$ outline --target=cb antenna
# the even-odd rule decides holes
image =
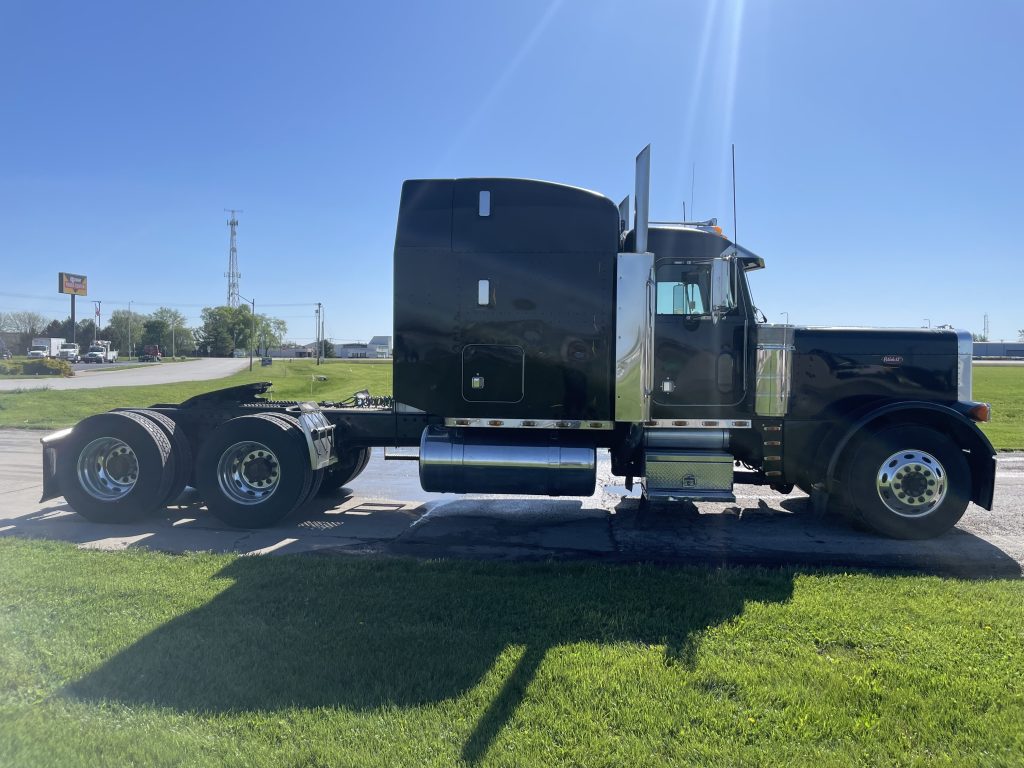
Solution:
[[[734,244],[738,244],[736,205],[736,177],[735,146],[733,142],[732,147],[732,184],[733,206],[734,230],[734,236],[733,240]]]
[[[690,216],[696,221],[694,205],[693,204],[694,191],[695,169],[695,160],[692,164],[691,175],[691,179],[690,210]]]

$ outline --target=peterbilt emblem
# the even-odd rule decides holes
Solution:
[[[903,357],[900,355],[884,355],[882,359],[883,364],[888,365],[897,366],[902,365],[903,361]]]
[[[682,484],[682,488],[696,488],[697,484],[697,479],[692,473],[683,477]]]

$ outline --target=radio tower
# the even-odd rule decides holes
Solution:
[[[241,274],[238,270],[238,264],[236,240],[236,234],[238,222],[237,214],[244,211],[233,209],[223,209],[232,215],[227,223],[230,229],[229,260],[228,271],[223,274],[228,278],[227,305],[233,308],[237,308],[239,304],[239,281]]]

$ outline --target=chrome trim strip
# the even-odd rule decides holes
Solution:
[[[584,430],[610,430],[614,428],[614,423],[609,421],[563,420],[539,419],[478,418],[464,418],[452,417],[444,419],[445,427],[494,428],[561,429]]]
[[[645,428],[677,428],[700,429],[747,429],[752,427],[752,420],[742,419],[657,419],[644,422]]]

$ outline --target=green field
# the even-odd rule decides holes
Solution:
[[[392,394],[391,361],[328,361],[318,367],[313,360],[276,360],[271,368],[257,368],[251,373],[247,371],[219,380],[138,387],[115,387],[93,390],[0,392],[0,427],[58,428],[71,425],[88,415],[118,407],[147,406],[157,402],[179,402],[196,394],[241,383],[270,380],[274,382],[274,397],[281,399],[343,400],[359,389],[367,388],[375,395]],[[982,427],[997,449],[1004,450],[1024,450],[1024,367],[979,366],[974,368],[974,399],[993,403],[994,420]],[[313,381],[312,376],[326,375],[327,382]]]
[[[975,400],[991,403],[993,410],[993,418],[990,423],[982,425],[982,429],[997,448],[1003,450],[1024,450],[1024,366],[976,366],[973,370],[973,395]]]
[[[211,766],[647,766],[712,765],[846,766],[1021,765],[1024,745],[1024,582],[746,569],[708,569],[588,564],[524,564],[301,557],[250,557],[88,552],[63,543],[0,540],[0,764],[13,766],[180,765]]]
[[[176,403],[201,393],[245,383],[268,381],[274,382],[273,397],[284,400],[344,400],[358,390],[368,387],[374,395],[391,394],[391,361],[350,361],[330,360],[319,366],[311,359],[289,360],[275,360],[271,367],[263,368],[258,363],[252,372],[244,371],[222,379],[146,386],[71,390],[27,390],[15,392],[0,392],[0,427],[59,428],[72,425],[86,416],[116,407],[141,407],[161,402]],[[314,380],[319,376],[326,376],[326,381]]]

